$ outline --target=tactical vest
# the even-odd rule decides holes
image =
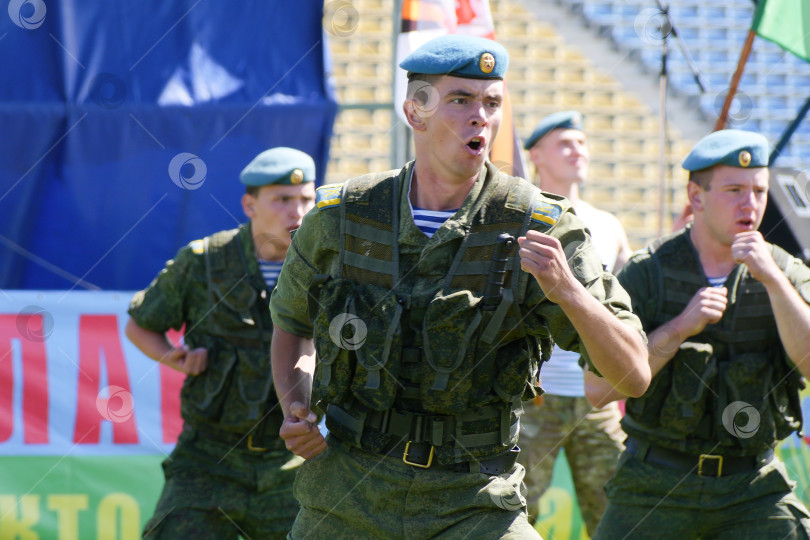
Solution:
[[[675,356],[658,374],[643,397],[627,400],[625,427],[629,434],[640,430],[646,439],[691,453],[708,452],[729,455],[754,455],[767,449],[802,427],[802,416],[799,399],[802,380],[798,371],[789,365],[780,340],[769,298],[764,286],[750,275],[744,265],[737,265],[726,281],[729,304],[721,320],[683,342]],[[699,289],[709,285],[687,232],[660,241],[650,247],[651,258],[656,269],[658,291],[654,317],[650,327],[651,332],[679,315]],[[786,271],[790,261],[790,255],[773,245],[773,256],[779,267]]]
[[[315,313],[314,336],[318,360],[313,382],[313,402],[329,403],[358,413],[364,419],[381,416],[375,413],[392,409],[437,415],[429,421],[447,423],[444,414],[454,418],[458,437],[465,436],[468,447],[505,448],[515,444],[521,398],[532,397],[541,359],[550,356],[551,344],[547,331],[541,338],[527,333],[519,307],[525,294],[529,274],[521,271],[516,249],[506,264],[502,290],[491,309],[485,309],[487,284],[499,233],[523,236],[532,222],[539,190],[524,181],[498,173],[490,181],[497,183],[488,197],[480,197],[464,237],[458,239],[452,260],[428,255],[418,260],[405,260],[398,250],[400,195],[400,179],[395,171],[391,176],[373,175],[357,178],[344,185],[340,209],[340,244],[337,273],[330,276],[318,276],[309,297],[319,301],[309,311]],[[470,413],[474,410],[495,412],[482,415],[477,429]],[[425,279],[424,273],[444,272],[443,279]],[[475,435],[494,428],[495,439]],[[434,436],[433,445],[442,444],[442,435]],[[357,415],[343,423],[358,422]],[[440,462],[453,459],[440,454]]]
[[[252,242],[249,224],[238,229],[220,232],[202,239],[206,269],[208,301],[208,315],[198,328],[189,330],[186,340],[190,348],[203,347],[207,348],[207,368],[199,375],[186,377],[181,395],[183,417],[194,425],[207,424],[238,433],[276,434],[280,426],[279,414],[267,414],[278,403],[273,388],[269,357],[272,329],[266,286],[260,273],[249,271],[244,245]]]

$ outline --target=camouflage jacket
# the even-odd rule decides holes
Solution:
[[[636,399],[628,399],[623,426],[628,435],[692,454],[755,455],[772,447],[801,426],[801,408],[799,404],[800,376],[788,359],[781,344],[769,298],[764,286],[749,274],[745,265],[737,265],[727,278],[728,304],[720,321],[709,325],[700,333],[681,342],[679,336],[672,336],[672,344],[656,339],[652,347],[674,347],[680,343],[675,355],[654,378],[645,395]],[[632,298],[633,307],[648,334],[680,314],[700,288],[710,286],[687,230],[660,240],[647,249],[635,254],[619,273],[619,279]],[[774,259],[806,302],[810,303],[810,268],[778,247],[768,244]]]
[[[479,211],[492,196],[508,182],[513,182],[513,189],[536,197],[530,227],[558,238],[564,247],[573,271],[590,293],[627,324],[640,330],[639,322],[629,310],[629,299],[614,277],[604,271],[584,226],[571,210],[568,200],[542,193],[523,179],[512,180],[487,164],[456,214],[446,221],[430,239],[414,223],[408,199],[412,163],[401,170],[375,174],[348,181],[378,186],[396,182],[399,188],[398,201],[397,245],[399,265],[393,302],[387,309],[384,293],[377,301],[368,302],[365,318],[370,340],[387,341],[382,336],[393,336],[399,345],[423,347],[427,338],[435,345],[445,341],[451,349],[454,335],[450,313],[431,315],[427,306],[438,297],[463,296],[474,303],[482,296],[487,274],[478,290],[443,289],[457,255],[470,231],[487,225],[487,218]],[[359,273],[345,272],[347,266],[341,260],[341,244],[357,254],[358,243],[341,234],[341,199],[346,190],[338,185],[319,188],[317,206],[306,217],[294,237],[285,265],[271,299],[273,322],[289,332],[307,338],[317,334],[316,327],[328,327],[335,319],[318,322],[319,315],[330,313],[328,301],[311,302],[313,281],[324,276],[351,281]],[[552,339],[565,349],[580,351],[590,362],[574,328],[559,306],[547,300],[534,278],[518,280],[522,288],[514,293],[521,300],[516,306],[516,317],[529,335],[549,353]],[[353,386],[354,397],[365,403],[366,409],[375,411],[389,407],[414,411],[439,411],[453,415],[453,403],[440,403],[435,408],[408,398],[407,392],[395,389],[408,387],[395,381],[390,386],[397,395],[394,400],[365,399],[358,382],[367,389],[381,383],[365,377],[360,381],[341,381]],[[476,408],[505,402],[495,391],[475,396],[467,405]],[[383,327],[374,335],[377,321],[398,313],[397,300],[408,313],[396,315],[400,329]],[[470,344],[476,365],[495,364],[497,358]],[[527,370],[513,375],[512,389],[534,385]],[[355,285],[366,290],[376,287],[386,291],[392,282],[366,279]],[[322,345],[323,339],[316,339],[320,376],[329,353]],[[363,194],[351,191],[360,204],[388,205],[387,201],[377,200],[363,203]],[[492,382],[483,377],[480,385],[472,380],[473,391],[490,388]],[[327,385],[341,384],[338,372],[335,377],[326,377]],[[341,403],[346,399],[334,392],[327,401]],[[372,354],[365,367],[379,361],[379,356]],[[503,198],[507,204],[516,199],[511,192]],[[335,313],[343,310],[343,297],[337,295],[340,305]],[[386,364],[382,377],[393,370]],[[435,327],[435,332],[424,332],[425,327]],[[397,376],[408,378],[404,368]],[[387,351],[386,341],[378,349]],[[463,387],[461,381],[448,386]],[[356,264],[365,264],[355,257]],[[500,374],[496,364],[493,372]]]
[[[203,347],[208,351],[207,369],[199,375],[186,377],[181,395],[181,409],[184,420],[198,426],[205,424],[229,431],[244,434],[257,428],[259,419],[266,418],[261,429],[278,441],[277,431],[282,419],[278,408],[266,415],[277,403],[273,389],[269,358],[269,348],[273,329],[268,306],[269,291],[260,272],[255,256],[250,224],[233,230],[220,232],[201,240],[196,240],[181,249],[146,289],[135,294],[128,312],[138,326],[161,333],[185,326],[184,342],[191,349]]]

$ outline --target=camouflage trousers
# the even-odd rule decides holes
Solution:
[[[298,505],[292,494],[292,486],[298,466],[303,460],[285,450],[275,449],[261,453],[249,451],[244,443],[235,446],[201,434],[186,425],[180,436],[176,448],[163,463],[165,483],[154,514],[144,527],[144,538],[155,539],[236,539],[240,535],[245,539],[285,538],[292,525],[298,510]]]
[[[302,506],[289,538],[294,539],[425,539],[429,538],[468,539],[540,539],[539,535],[528,523],[525,506],[525,499],[521,493],[524,468],[517,463],[510,472],[497,477],[478,473],[462,473],[436,468],[423,469],[405,464],[400,457],[390,457],[371,453],[350,446],[331,435],[327,439],[328,447],[322,454],[305,462],[300,468],[295,483],[295,494]]]
[[[577,498],[588,532],[592,535],[607,504],[604,486],[615,470],[625,435],[620,426],[621,414],[615,401],[602,409],[593,409],[584,397],[569,397],[553,395],[544,395],[542,405],[524,404],[524,414],[520,417],[521,429],[518,443],[521,450],[518,460],[526,469],[527,501],[531,523],[537,518],[539,511],[539,500],[550,485],[555,461],[561,448],[563,448],[570,467]]]
[[[795,484],[788,477],[784,463],[776,458],[759,470],[720,477],[703,476],[640,460],[628,452],[623,452],[616,473],[607,485],[608,506],[595,534],[594,540],[626,539],[630,540],[651,539],[761,540],[768,539],[791,540],[807,539],[810,534],[810,517],[806,508],[792,491]]]

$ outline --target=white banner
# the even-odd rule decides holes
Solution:
[[[77,455],[165,454],[170,451],[182,426],[179,416],[179,394],[184,375],[147,358],[125,337],[124,328],[128,319],[127,306],[134,292],[30,291],[0,291],[0,455]],[[176,342],[181,339],[178,332],[169,336]]]

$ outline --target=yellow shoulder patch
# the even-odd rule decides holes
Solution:
[[[203,254],[204,252],[204,241],[202,239],[191,241],[189,245],[192,250],[193,254]]]
[[[338,183],[336,184],[331,184],[319,187],[316,191],[316,205],[318,209],[340,205],[344,183]]]
[[[535,206],[532,212],[531,220],[535,222],[541,222],[550,225],[555,225],[557,222],[562,212],[562,206],[558,204],[546,201],[538,201]]]

